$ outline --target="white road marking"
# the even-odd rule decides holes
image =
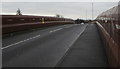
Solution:
[[[27,39],[20,41],[15,43],[1,48],[1,49],[5,49],[18,44],[22,43],[35,38],[39,37],[41,35],[36,35],[38,36],[31,37]],[[58,28],[58,29],[50,31],[50,33],[58,31],[64,28]],[[75,25],[69,26],[65,25],[68,26],[65,28],[68,28],[73,26]]]
[[[75,25],[70,25],[72,26],[67,26],[64,28],[68,28],[73,26]]]
[[[50,31],[50,33],[58,31],[64,28],[60,28],[55,30]]]
[[[5,49],[13,46],[24,42],[29,40],[34,39],[40,36],[41,35],[36,35],[38,36],[31,37],[27,39],[20,41],[15,43],[1,48],[1,49]]]

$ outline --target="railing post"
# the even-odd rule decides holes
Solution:
[[[42,24],[44,24],[44,18],[42,18]]]

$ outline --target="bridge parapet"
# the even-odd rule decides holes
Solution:
[[[105,44],[106,51],[108,58],[108,59],[110,66],[115,67],[120,67],[120,11],[119,13],[120,9],[120,5],[117,6],[110,9],[105,12],[104,12],[97,17],[96,19],[98,22],[97,23],[98,27],[100,30],[104,44]]]
[[[28,29],[36,28],[49,26],[53,25],[68,24],[72,24],[75,22],[71,19],[65,18],[52,17],[44,16],[35,16],[21,15],[2,15],[2,26],[3,32],[1,33],[7,33],[17,31]]]

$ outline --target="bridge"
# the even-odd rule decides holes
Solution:
[[[112,8],[105,12],[104,12],[97,17],[94,21],[83,24],[76,24],[74,20],[66,18],[60,18],[52,17],[38,16],[18,15],[2,15],[2,32],[3,36],[2,41],[2,64],[3,68],[10,67],[111,67],[115,68],[120,66],[120,59],[119,61],[120,54],[119,56],[120,50],[120,42],[119,44],[120,38],[120,22],[119,17],[119,13],[115,10],[118,10],[119,6]]]

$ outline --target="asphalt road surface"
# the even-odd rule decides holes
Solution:
[[[53,27],[48,28],[40,30],[37,30],[30,32],[18,35],[17,35],[10,37],[4,38],[2,42],[2,63],[3,67],[53,67],[60,62],[62,58],[65,54],[71,47],[78,38],[84,31],[86,28],[88,24],[67,24],[69,25],[64,25]]]

